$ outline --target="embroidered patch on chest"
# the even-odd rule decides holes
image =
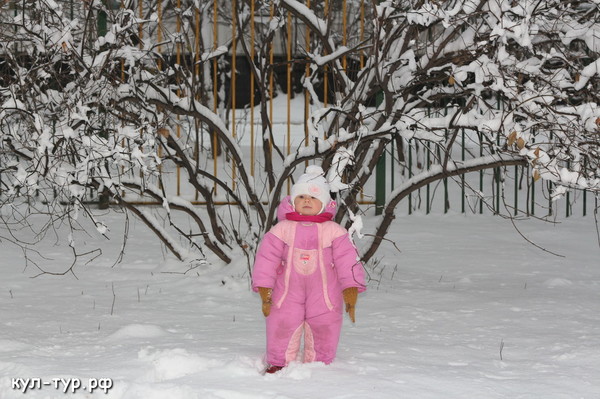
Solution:
[[[293,256],[293,263],[295,268],[297,272],[303,275],[309,275],[313,273],[316,269],[318,264],[317,260],[318,258],[318,250],[294,249]]]

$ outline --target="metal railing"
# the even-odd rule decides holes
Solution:
[[[107,12],[127,6],[141,21],[156,18],[156,23],[141,23],[138,34],[141,39],[153,37],[161,58],[181,65],[183,57],[191,58],[196,66],[195,74],[209,73],[213,83],[211,90],[212,103],[208,104],[216,114],[222,106],[228,107],[227,120],[232,134],[240,143],[247,154],[252,177],[261,173],[255,166],[260,163],[256,128],[261,122],[256,110],[259,101],[268,101],[269,118],[272,130],[280,132],[278,138],[289,156],[294,147],[308,141],[309,95],[304,89],[294,92],[294,81],[309,73],[309,66],[294,69],[294,59],[310,51],[310,30],[288,12],[284,30],[277,35],[267,54],[262,54],[272,66],[267,99],[256,99],[255,81],[249,71],[244,69],[242,51],[238,45],[240,32],[237,0],[206,2],[195,2],[199,6],[187,8],[193,12],[182,19],[182,0],[105,1]],[[445,179],[439,185],[430,184],[408,198],[406,212],[410,214],[418,210],[425,213],[454,211],[466,213],[503,212],[523,213],[541,216],[559,212],[549,193],[552,189],[551,182],[535,182],[528,169],[521,167],[511,167],[488,172],[482,171],[475,176],[462,176],[453,182]],[[392,146],[388,151],[385,165],[386,173],[383,189],[384,195],[392,192],[396,187],[396,180],[427,169],[435,158],[441,158],[440,149],[433,144],[425,146],[402,138],[402,149]],[[372,5],[364,0],[325,0],[324,6],[325,18],[331,12],[332,29],[338,30],[341,44],[350,46],[363,40]],[[258,11],[254,0],[247,2],[252,17],[244,28],[245,40],[249,40],[250,58],[256,57],[255,44],[256,37],[273,21],[273,12],[267,13],[264,8]],[[585,215],[598,206],[598,200],[584,190],[566,194],[564,215],[568,216],[579,213]],[[216,141],[210,147],[212,163],[210,167],[215,176],[231,173],[231,186],[235,189],[236,173],[235,164],[227,164],[227,158],[219,155]],[[54,0],[63,5],[72,18],[88,11],[91,2],[83,0]],[[468,157],[466,134],[470,142],[477,141],[477,133],[464,131],[454,150],[460,152],[462,161]],[[168,179],[176,195],[192,196],[191,201],[198,200],[197,194],[183,192],[179,170],[175,168],[175,179]],[[214,57],[202,70],[199,61],[203,53],[218,50],[227,47],[220,57]],[[374,183],[363,189],[362,202],[368,205],[376,203]],[[326,68],[323,75],[323,103],[326,107],[332,101]],[[182,121],[176,125],[176,135],[190,134],[195,127]],[[102,35],[106,33],[106,15],[98,13],[98,23],[95,34]],[[19,1],[5,0],[4,10],[12,10],[15,14],[26,11],[20,9]],[[206,129],[195,137],[196,142],[216,140]],[[220,99],[219,90],[229,86],[228,100],[224,103]],[[229,5],[229,14],[217,11],[222,5]],[[216,84],[225,72],[229,75],[229,80]],[[285,115],[275,115],[275,109],[285,108]],[[286,99],[277,98],[277,82],[282,89],[279,94]],[[19,51],[18,44],[3,51]],[[350,66],[345,56],[342,61],[344,69]],[[356,62],[361,69],[364,61],[361,56]],[[184,34],[193,41],[177,40]],[[306,7],[311,7],[311,0],[305,0]],[[194,2],[183,1],[187,7]],[[197,151],[204,151],[201,144]],[[242,95],[247,89],[250,95]]]

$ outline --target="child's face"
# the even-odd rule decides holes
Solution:
[[[297,212],[302,215],[308,215],[306,216],[316,215],[320,213],[323,206],[322,202],[318,199],[309,195],[303,194],[294,197],[294,207]]]

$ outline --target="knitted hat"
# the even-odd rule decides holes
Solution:
[[[322,203],[321,213],[331,200],[329,184],[328,183],[324,176],[324,172],[320,166],[312,165],[306,168],[305,174],[301,175],[291,189],[291,201],[293,206],[295,198],[299,195],[308,195],[319,199]]]

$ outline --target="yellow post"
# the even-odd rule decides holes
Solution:
[[[143,46],[142,40],[143,38],[143,23],[140,23],[139,25],[138,32],[140,40],[139,47],[142,48]],[[141,0],[139,0],[138,6],[139,16],[139,17],[142,21],[144,16],[143,13],[143,1]]]
[[[213,109],[216,114],[218,110],[218,93],[217,84],[218,82],[217,59],[213,57]],[[215,51],[218,46],[218,5],[217,0],[213,0],[214,7],[213,8],[213,48]],[[216,132],[213,132],[213,173],[216,179],[218,169],[217,158],[218,154],[217,147],[218,142]],[[218,187],[215,181],[213,189],[214,193],[217,194],[217,189]]]
[[[287,155],[291,155],[291,114],[290,110],[291,106],[291,101],[292,79],[291,70],[292,32],[292,17],[291,12],[288,12],[287,23]],[[291,186],[290,178],[287,181],[287,194],[290,194]]]
[[[343,0],[342,5],[342,20],[343,28],[342,45],[345,46],[347,45],[347,1]],[[346,72],[347,64],[347,59],[345,55],[342,58],[342,65],[344,72]]]
[[[138,32],[140,41],[139,46],[140,49],[143,48],[143,23],[139,24]],[[138,6],[139,16],[139,17],[142,21],[144,16],[143,11],[143,0],[139,0]],[[143,135],[143,131],[141,128],[140,133],[140,139]],[[143,194],[143,188],[140,188],[140,194]],[[142,173],[144,173],[140,171],[140,178],[143,178]]]
[[[157,31],[157,44],[158,42],[157,51],[160,55],[162,50],[160,43],[162,42],[162,0],[158,0],[157,3],[158,24]],[[158,68],[161,69],[162,67],[162,61],[160,57],[158,60]]]
[[[181,31],[181,20],[179,12],[176,19],[176,30],[178,38],[176,45],[176,61],[177,65],[181,65],[181,44],[180,40],[179,35]],[[181,196],[181,173],[180,166],[176,166],[177,186],[177,196]],[[181,129],[179,121],[176,126],[176,135],[179,139],[181,136]],[[181,10],[181,0],[177,0],[177,6],[178,10]],[[179,98],[182,94],[181,91],[178,84],[177,94]],[[177,114],[177,120],[180,121],[180,116]]]
[[[328,67],[326,64],[323,71],[324,73],[324,82],[323,80],[324,86],[324,107],[327,107],[328,103]],[[324,14],[326,22],[328,20],[329,8],[329,0],[325,0]]]
[[[237,31],[236,33],[237,25],[237,15],[236,0],[232,0],[232,45],[231,76],[231,105],[232,135],[235,141],[236,137],[236,49]],[[232,160],[232,189],[235,190],[236,170],[236,165]]]
[[[125,81],[125,71],[124,60],[122,57],[120,61],[121,73],[121,82],[124,83]],[[121,146],[125,148],[125,138],[122,138],[121,142]],[[124,7],[124,0],[120,0],[120,8],[123,9]],[[121,195],[124,198],[126,193],[125,190],[122,190]],[[125,167],[123,165],[121,168],[122,175],[125,171]],[[121,128],[125,124],[123,120],[121,123]]]
[[[364,39],[364,29],[365,13],[365,9],[364,0],[361,0],[360,9],[360,40],[361,44]],[[364,53],[362,49],[360,52],[360,68],[361,72],[364,67]],[[364,190],[361,189],[360,194],[361,202],[364,202]]]
[[[160,44],[162,40],[162,0],[158,0],[157,3],[158,22],[157,33],[157,41],[159,44],[157,47],[157,51],[159,55],[157,62],[157,66],[160,71],[162,68],[162,60],[160,57],[162,50]],[[158,151],[158,157],[162,159],[162,148],[163,147],[159,146]],[[158,165],[159,175],[163,174],[162,173],[162,163]],[[162,188],[162,179],[161,177],[159,186]]]
[[[271,41],[269,45],[269,61],[270,65],[269,74],[269,118],[270,130],[272,133],[273,127],[273,105],[274,83],[274,72],[273,68],[274,62],[274,53],[273,42]],[[273,19],[274,15],[274,8],[273,3],[271,3],[270,10],[270,23]],[[270,146],[269,150],[270,154],[272,150],[272,142],[270,142]]]
[[[364,31],[365,25],[364,27],[365,15],[365,7],[364,0],[361,0],[360,7],[360,40],[361,44],[364,39]],[[360,67],[361,71],[364,66],[364,52],[362,49],[360,52]]]
[[[201,21],[199,8],[197,7],[195,11],[195,55],[194,59],[195,63],[195,74],[197,81],[197,85],[201,84],[200,79],[200,66],[199,62],[200,56],[200,25]],[[199,145],[200,138],[198,136],[198,129],[199,125],[198,120],[195,120],[196,128],[195,160],[197,165],[199,164],[200,143]],[[197,95],[196,99],[200,100],[201,92],[201,86],[200,86],[200,90],[197,91]],[[197,202],[199,198],[199,194],[198,190],[195,190],[195,199]]]
[[[194,56],[195,74],[199,80],[200,74],[200,66],[199,62],[200,58],[200,29],[201,21],[200,16],[201,16],[199,8],[195,8],[195,19],[194,40],[195,58]]]
[[[255,25],[254,21],[255,7],[255,0],[251,0],[251,7],[250,14],[251,12],[250,25],[251,23],[250,30],[250,65],[251,69],[250,74],[250,155],[251,159],[250,163],[251,171],[251,176],[254,177],[255,171],[254,133],[254,86],[255,82],[254,81],[253,67],[254,63],[255,51],[254,47],[255,45]]]
[[[310,114],[310,92],[306,89],[304,91],[305,102],[304,119],[305,147],[309,145],[309,131],[308,126]],[[305,36],[305,47],[307,52],[311,51],[310,50],[310,30],[307,25]],[[305,68],[305,76],[307,80],[310,75],[310,64],[307,57],[307,62]],[[306,6],[310,9],[311,5],[310,0],[307,0]],[[308,159],[305,163],[305,167],[308,166]]]

